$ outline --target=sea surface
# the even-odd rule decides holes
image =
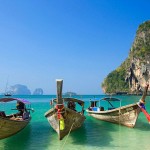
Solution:
[[[44,113],[50,109],[50,100],[56,97],[55,95],[31,96],[23,96],[15,96],[17,97],[26,99],[30,101],[34,110],[32,114],[32,119],[28,126],[18,133],[8,138],[0,140],[0,150],[142,150],[150,150],[150,125],[146,119],[143,113],[141,112],[134,128],[129,128],[127,127],[98,120],[91,117],[85,112],[86,119],[82,127],[72,132],[62,140],[60,142],[58,139],[57,133],[52,129],[47,120],[44,116]],[[122,105],[130,104],[133,103],[138,102],[141,96],[114,96],[122,100]],[[79,96],[75,97],[85,101],[85,109],[87,109],[89,105],[89,100],[93,98],[101,98],[105,95],[82,95],[84,96]],[[146,96],[146,109],[150,114],[150,96]],[[6,107],[5,104],[1,104],[4,106],[0,106],[0,109]]]

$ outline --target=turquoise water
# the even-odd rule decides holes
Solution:
[[[71,132],[69,136],[67,136],[61,141],[58,140],[57,134],[50,126],[47,120],[44,116],[44,114],[50,107],[50,102],[49,104],[51,98],[55,98],[55,95],[45,96],[20,96],[20,98],[25,98],[31,101],[33,107],[35,111],[32,115],[32,119],[29,125],[24,129],[20,132],[13,136],[2,140],[0,140],[0,150],[100,150],[98,149],[105,150],[133,150],[131,149],[141,150],[141,148],[144,150],[149,150],[150,144],[149,139],[150,141],[150,125],[147,121],[143,113],[140,113],[139,117],[136,124],[135,128],[129,128],[106,122],[95,119],[91,117],[85,112],[86,119],[82,127],[75,131]],[[137,102],[140,98],[140,96],[116,96],[122,99],[122,103],[123,105],[132,103]],[[91,95],[86,95],[78,97],[81,98],[85,101],[85,109],[88,108],[90,98],[94,97]],[[148,112],[150,113],[150,97],[146,97],[146,107]],[[98,95],[95,97],[104,97]]]

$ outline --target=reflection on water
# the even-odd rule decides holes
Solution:
[[[30,133],[31,130],[30,123],[27,127],[15,135],[12,136],[8,138],[6,138],[0,141],[0,146],[1,150],[12,150],[10,149],[17,150],[24,149],[28,149],[28,147],[30,144],[30,135],[31,131]]]

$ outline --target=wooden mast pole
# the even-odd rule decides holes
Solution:
[[[58,134],[59,140],[61,140],[62,139],[61,134],[61,127],[62,125],[60,124],[63,124],[63,129],[64,127],[64,122],[62,122],[61,117],[61,110],[63,105],[62,92],[63,80],[62,79],[58,79],[56,80],[57,86],[57,109],[58,107],[57,111],[57,115],[59,127]]]
[[[141,103],[145,103],[145,99],[147,95],[147,92],[149,85],[148,83],[145,87],[145,89],[142,96],[140,100]]]
[[[145,103],[145,98],[147,94],[147,90],[148,90],[149,85],[148,83],[145,87],[145,91],[144,91],[141,99],[140,100],[139,104],[138,104],[141,109],[142,113],[143,112],[147,119],[150,124],[150,113],[149,115],[147,111],[146,111],[144,103]]]
[[[56,80],[57,84],[57,104],[63,104],[62,96],[62,92],[63,80],[62,79],[58,79]]]

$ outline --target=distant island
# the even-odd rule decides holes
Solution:
[[[137,30],[135,39],[130,50],[128,58],[115,70],[109,73],[101,85],[102,89],[105,94],[130,94],[137,95],[141,94],[147,82],[149,82],[150,84],[150,21],[147,21],[138,26],[138,30]],[[148,91],[148,96],[150,93],[150,91]]]
[[[71,96],[69,97],[73,96],[78,95],[74,92],[67,92],[63,94],[66,96]]]
[[[43,93],[44,93],[42,88],[36,88],[33,93],[33,95],[43,95]]]
[[[26,85],[19,84],[15,84],[15,85],[9,87],[9,93],[11,93],[11,95],[43,95],[43,93],[44,93],[42,88],[36,88],[33,92],[32,94],[30,90]]]

